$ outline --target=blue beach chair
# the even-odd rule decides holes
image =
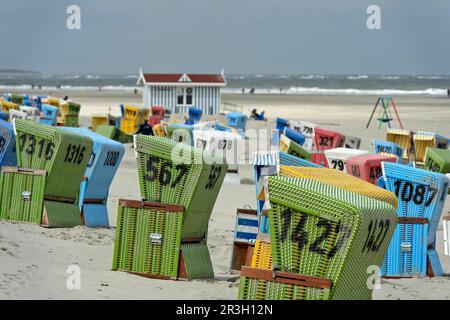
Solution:
[[[79,200],[79,207],[87,227],[109,227],[109,223],[107,205],[107,200],[110,186],[123,157],[125,151],[124,146],[120,143],[93,132],[87,129],[81,128],[73,128],[63,127],[63,129],[78,134],[89,137],[93,140],[93,151],[85,172],[85,180],[81,182]]]
[[[442,270],[438,256],[434,254],[436,233],[447,195],[450,181],[445,175],[391,162],[382,162],[383,179],[386,189],[396,194],[399,206],[397,212],[399,220],[395,233],[388,250],[382,270],[382,274],[386,276],[396,276],[407,277],[427,275],[427,261],[431,264],[433,275],[442,275]]]

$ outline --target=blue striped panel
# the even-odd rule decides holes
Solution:
[[[238,232],[236,234],[236,239],[244,239],[248,240],[252,239],[256,239],[257,235],[257,233]]]
[[[258,219],[255,215],[255,219],[249,219],[239,218],[238,221],[238,225],[248,226],[257,227],[258,227]]]

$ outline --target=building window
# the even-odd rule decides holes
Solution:
[[[180,105],[184,105],[184,92],[183,88],[178,87],[177,90],[177,104]]]
[[[186,88],[186,105],[192,105],[193,101],[192,103],[193,98],[192,95],[193,89],[191,88]]]
[[[189,106],[193,104],[193,89],[191,88],[184,88],[178,87],[177,90],[177,105],[185,105]]]

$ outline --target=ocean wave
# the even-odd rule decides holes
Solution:
[[[447,96],[447,89],[434,88],[430,88],[423,90],[412,90],[390,89],[331,89],[315,87],[291,87],[291,88],[282,90],[278,89],[258,88],[254,89],[256,94],[285,94],[308,95],[347,95],[351,96],[366,95],[378,95],[407,96],[411,95],[420,96]],[[242,94],[242,89],[234,88],[226,88],[222,90],[225,93]],[[245,93],[249,93],[247,89]]]
[[[354,76],[348,76],[347,79],[352,80],[356,80],[367,79],[370,77],[367,75],[358,75]]]
[[[297,87],[292,87],[286,91],[287,93],[294,94],[301,94],[334,95],[422,95],[443,96],[447,95],[447,90],[438,88],[430,88],[423,90],[411,90],[389,89],[330,89],[314,87],[313,88]]]
[[[301,76],[301,79],[307,80],[324,79],[325,79],[326,76],[322,75],[305,75]]]

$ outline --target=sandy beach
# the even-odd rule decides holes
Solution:
[[[136,162],[133,150],[128,143],[125,156],[111,186],[108,205],[111,229],[92,229],[81,227],[70,229],[46,229],[33,225],[0,222],[0,299],[220,299],[236,299],[238,294],[238,277],[228,272],[230,260],[236,209],[249,205],[255,207],[255,193],[250,165],[242,169],[240,179],[244,183],[224,182],[210,220],[208,242],[216,278],[208,281],[169,281],[150,279],[111,270],[114,242],[118,199],[140,199]],[[267,122],[248,121],[248,128],[274,128],[275,117],[314,122],[323,127],[362,138],[361,149],[371,151],[371,138],[385,139],[386,125],[378,131],[375,120],[367,130],[366,124],[377,98],[373,96],[353,96],[222,94],[222,103],[228,106],[235,105],[243,107],[238,109],[248,114],[253,107],[266,112]],[[374,291],[373,299],[450,299],[450,257],[443,254],[442,225],[438,230],[437,247],[446,277],[416,279],[383,280],[381,289]],[[442,97],[402,96],[395,99],[404,126],[409,129],[431,131],[450,137],[450,99]],[[142,105],[141,91],[135,94],[131,91],[59,91],[51,92],[58,97],[68,96],[82,105],[80,122],[83,127],[91,126],[90,117],[93,113],[120,115],[119,104],[124,103],[135,105]],[[68,275],[65,270],[71,265],[78,265],[81,270],[81,290],[69,290],[66,285]],[[442,214],[447,214],[450,207],[449,198]],[[35,90],[31,94],[40,94]]]

